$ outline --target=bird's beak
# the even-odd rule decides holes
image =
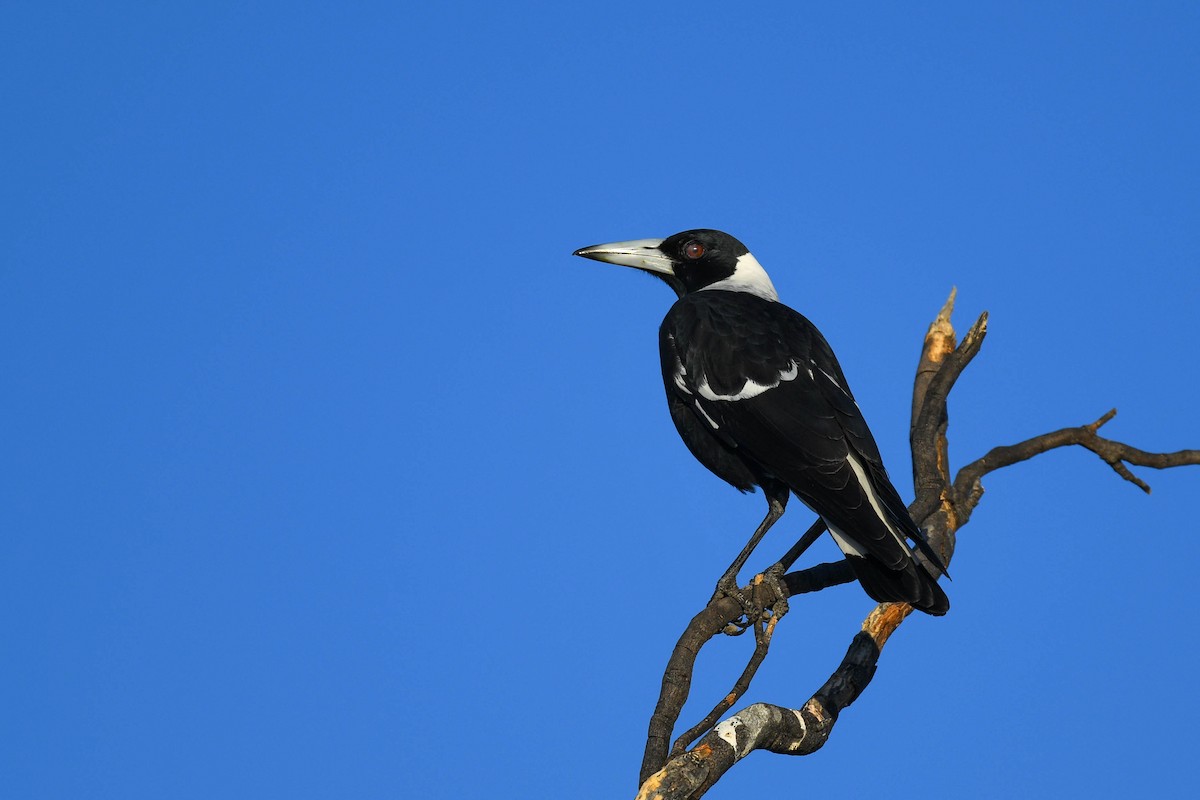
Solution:
[[[668,276],[674,276],[673,263],[659,248],[663,239],[641,239],[635,240],[595,245],[575,250],[574,255],[608,263],[636,268]]]

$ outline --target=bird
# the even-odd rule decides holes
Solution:
[[[747,605],[737,588],[737,574],[760,540],[782,515],[792,494],[822,519],[866,594],[878,602],[904,602],[930,615],[945,615],[950,601],[936,580],[947,568],[926,541],[887,474],[880,452],[832,348],[812,322],[782,302],[766,271],[741,241],[717,229],[693,229],[669,236],[599,244],[578,249],[573,255],[648,272],[668,284],[678,296],[661,323],[658,337],[664,387],[670,416],[687,449],[703,466],[742,493],[762,488],[769,512],[716,587]],[[928,566],[917,560],[908,539],[926,556]]]

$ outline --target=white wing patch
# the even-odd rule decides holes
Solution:
[[[911,551],[904,536],[898,531],[891,518],[884,508],[858,459],[852,454],[847,454],[847,461],[860,485],[864,494],[878,517],[886,526],[900,546],[907,552]]]
[[[675,340],[673,336],[668,335],[668,340],[671,346],[671,350],[674,357],[673,383],[685,394],[690,396],[694,394],[687,384],[687,371],[683,364],[681,359],[675,346]]]
[[[669,335],[668,339],[671,343],[674,356],[673,382],[681,392],[690,397],[695,397],[687,381],[688,373],[678,354],[674,349],[675,339]],[[719,429],[719,425],[698,402],[692,400],[689,405],[701,415],[706,422],[715,430]]]
[[[837,527],[827,518],[822,516],[830,534],[841,551],[848,556],[855,556],[864,559],[867,555],[866,551],[854,540]],[[800,499],[808,508],[816,513],[816,509],[800,498]]]
[[[846,393],[845,389],[834,377],[824,370],[818,367],[817,369],[832,383],[840,390],[844,393]],[[815,362],[813,362],[813,363],[815,367]]]
[[[676,386],[685,394],[691,396],[693,393],[688,386],[686,379],[688,373],[677,356],[676,361],[676,366],[674,371],[673,380]]]
[[[834,526],[826,519],[825,521],[831,536],[835,541],[841,551],[846,555],[852,555],[861,558],[866,557],[866,554],[858,544],[847,536],[839,529]]]
[[[853,402],[857,408],[857,403],[846,388],[832,375],[816,365],[815,361],[810,359],[810,364],[831,383],[844,395]],[[811,367],[808,370],[810,377],[813,377],[813,371]]]
[[[693,408],[697,410],[711,426],[715,430],[719,429],[718,423],[713,420],[699,403],[692,403]]]
[[[702,378],[697,390],[703,398],[713,401],[737,401],[751,398],[777,387],[782,383],[794,380],[799,373],[799,368],[793,360],[784,371],[778,374],[775,381],[769,384],[761,384],[751,380],[747,380],[739,391],[733,394],[723,395],[717,393],[710,388],[706,377]]]

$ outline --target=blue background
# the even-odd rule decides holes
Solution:
[[[741,497],[693,462],[667,420],[658,371],[655,330],[673,295],[637,273],[570,257],[580,245],[716,226],[743,238],[770,272],[784,300],[814,319],[835,347],[903,495],[911,494],[906,442],[911,377],[924,329],[955,285],[960,331],[987,308],[992,332],[952,398],[951,455],[958,466],[1003,443],[1121,411],[1105,433],[1151,451],[1200,446],[1195,345],[1200,279],[1200,10],[1194,3],[745,4],[384,3],[6,4],[0,17],[3,437],[0,441],[0,783],[11,798],[632,797],[648,716],[671,645],[763,512],[761,496]],[[829,797],[1196,797],[1193,610],[1198,470],[1138,471],[1155,489],[1148,498],[1083,450],[1059,451],[993,475],[954,560],[950,616],[912,618],[889,643],[876,679],[817,755],[795,759],[755,753],[709,796],[779,791]],[[801,704],[835,666],[871,602],[853,585],[796,602],[747,701]],[[704,654],[687,720],[725,692],[751,643],[720,640]],[[774,559],[810,521],[798,505],[763,545],[757,568]],[[825,541],[807,559],[835,556]]]

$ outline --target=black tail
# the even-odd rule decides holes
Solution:
[[[859,557],[847,555],[848,560],[859,582],[870,597],[878,602],[907,602],[920,611],[933,615],[944,615],[949,610],[949,599],[931,574],[919,563],[910,559],[902,570],[889,569],[872,556]]]

